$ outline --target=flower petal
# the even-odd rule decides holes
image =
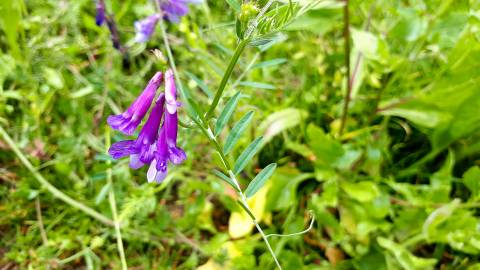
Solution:
[[[148,182],[152,182],[154,181],[158,183],[161,183],[165,178],[167,174],[167,170],[165,169],[164,171],[156,169],[156,160],[153,160],[152,163],[151,163],[147,173],[147,178]]]
[[[152,78],[147,85],[143,91],[124,113],[117,115],[112,115],[107,118],[107,122],[112,128],[120,131],[127,135],[132,135],[144,117],[150,107],[153,100],[155,96],[156,91],[160,85],[162,81],[162,72],[157,72]]]
[[[171,147],[167,150],[169,150],[169,159],[173,164],[178,165],[182,163],[186,160],[187,157],[186,154],[183,149],[182,149],[178,147]]]
[[[137,154],[132,154],[131,156],[130,154],[130,159],[129,166],[133,169],[138,169],[144,166],[146,164],[139,159],[139,155]]]
[[[123,140],[125,141],[120,141],[113,144],[111,146],[108,151],[111,156],[115,159],[118,159],[129,155],[133,153],[134,149],[134,141],[132,140]]]

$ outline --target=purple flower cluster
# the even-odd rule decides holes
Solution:
[[[159,4],[163,18],[168,20],[172,22],[178,23],[181,17],[186,15],[189,11],[188,6],[189,3],[201,3],[203,0],[156,0]],[[141,20],[135,22],[134,26],[136,31],[135,41],[140,43],[148,41],[152,35],[156,26],[156,25],[161,17],[158,13],[147,17]]]
[[[114,143],[109,150],[109,154],[115,159],[130,156],[130,167],[137,170],[146,164],[150,164],[147,174],[148,183],[154,181],[158,183],[162,182],[167,174],[167,168],[168,162],[177,165],[182,163],[186,158],[185,152],[177,146],[178,118],[177,109],[180,104],[177,100],[176,90],[173,72],[169,69],[165,74],[165,93],[161,93],[157,98],[148,118],[141,130],[138,136],[135,140],[127,140]],[[117,115],[112,115],[108,117],[107,122],[112,128],[118,130],[127,135],[132,135],[143,119],[151,105],[155,97],[157,90],[163,82],[162,73],[157,71],[144,90],[124,113]]]

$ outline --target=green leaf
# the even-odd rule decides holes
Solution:
[[[251,111],[247,113],[234,125],[234,126],[230,132],[226,140],[223,150],[226,156],[232,150],[239,139],[252,119],[254,113],[255,112]]]
[[[352,37],[355,49],[362,54],[365,58],[375,60],[385,60],[388,56],[387,44],[381,40],[376,36],[371,33],[364,31],[360,30],[352,29]]]
[[[22,15],[22,10],[25,10],[24,4],[23,0],[15,0],[7,1],[9,0],[0,1],[0,14],[2,14],[0,17],[0,26],[5,34],[6,40],[10,48],[11,55],[15,58],[19,59],[21,56],[19,45],[19,43],[17,39],[19,34],[23,34],[21,19]]]
[[[252,69],[258,68],[262,68],[274,66],[282,64],[287,62],[288,60],[285,58],[278,58],[270,60],[261,62],[256,64],[252,66]]]
[[[262,51],[266,51],[267,50],[274,45],[282,42],[286,40],[288,36],[280,32],[278,32],[278,33],[266,35],[261,36],[251,40],[250,45],[258,48]]]
[[[243,81],[239,83],[239,85],[247,87],[272,90],[276,89],[277,88],[273,85],[265,83],[249,81]]]
[[[271,163],[260,172],[255,177],[250,183],[245,191],[245,194],[247,198],[249,198],[253,196],[260,188],[264,186],[265,182],[269,179],[275,170],[277,166],[277,164],[275,163]]]
[[[62,75],[60,72],[56,70],[51,68],[45,67],[43,70],[44,77],[48,84],[57,89],[62,89],[64,86],[64,80]]]
[[[236,174],[240,173],[257,152],[262,144],[263,138],[264,137],[258,137],[246,148],[240,156],[235,163],[233,172]]]
[[[236,190],[239,191],[237,187],[233,181],[227,176],[218,170],[214,169],[213,168],[213,173],[222,180],[224,181],[231,186]]]
[[[394,255],[394,256],[403,269],[410,270],[424,270],[433,269],[437,261],[438,260],[432,259],[427,259],[418,257],[409,252],[405,247],[390,240],[382,237],[378,237],[377,240],[379,245],[387,250]]]
[[[285,130],[289,129],[298,125],[307,117],[308,113],[302,110],[294,108],[287,108],[269,115],[260,125],[258,129],[259,133],[263,135],[265,143],[269,142],[272,138],[280,133]]]
[[[237,92],[234,96],[229,99],[224,108],[219,116],[215,126],[215,136],[218,136],[221,132],[231,117],[237,105],[240,98],[240,92]]]
[[[480,193],[480,167],[476,166],[473,166],[464,173],[463,177],[463,181],[472,194],[471,193],[471,198],[474,199],[478,198],[478,197]]]
[[[380,191],[375,183],[368,181],[353,183],[343,181],[341,183],[341,187],[346,194],[350,197],[360,202],[369,202],[373,200],[380,195]]]
[[[236,11],[234,12],[239,12],[241,9],[240,3],[236,0],[224,0]]]
[[[317,159],[316,162],[318,164],[333,166],[337,165],[340,161],[345,152],[340,142],[334,139],[329,136],[320,128],[312,124],[307,127],[308,142]]]
[[[427,240],[433,240],[438,234],[438,230],[445,221],[452,217],[452,215],[457,208],[459,207],[460,203],[460,199],[454,199],[453,201],[434,210],[428,217],[422,227],[422,231]]]

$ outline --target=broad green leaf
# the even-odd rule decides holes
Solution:
[[[260,148],[260,147],[262,143],[263,137],[258,137],[252,142],[250,144],[242,153],[238,159],[236,160],[233,171],[235,175],[236,174],[240,173],[254,156]]]
[[[455,210],[459,207],[460,203],[459,199],[455,199],[447,204],[441,207],[436,209],[429,215],[424,224],[422,228],[422,231],[428,241],[433,238],[437,235],[437,228],[445,221],[451,217]]]
[[[340,185],[343,191],[350,197],[360,202],[369,202],[373,200],[380,195],[380,191],[377,186],[374,182],[366,181],[362,182],[352,183],[346,181],[342,181]]]
[[[275,170],[277,165],[276,163],[271,163],[260,172],[255,177],[250,183],[245,191],[245,194],[247,198],[249,198],[253,196],[260,188],[264,186],[265,182],[269,179]]]
[[[10,48],[11,55],[16,58],[21,58],[21,55],[19,47],[19,43],[17,39],[18,35],[23,33],[22,24],[21,22],[22,10],[25,10],[24,4],[24,0],[2,0],[0,3],[0,26],[5,34],[7,43]]]
[[[240,98],[240,92],[237,92],[234,96],[229,99],[224,108],[219,116],[215,126],[215,135],[218,136],[221,132],[231,117],[237,105]]]
[[[251,111],[247,113],[234,125],[234,126],[230,132],[226,140],[223,150],[226,156],[232,150],[239,139],[252,119],[254,113],[255,112]]]
[[[394,255],[394,256],[403,269],[408,270],[426,270],[433,269],[438,260],[432,259],[421,258],[416,256],[411,253],[403,246],[394,242],[393,241],[383,237],[378,237],[377,240],[379,245],[387,250]]]
[[[480,167],[476,166],[473,166],[464,173],[463,177],[463,181],[471,193],[471,199],[477,199],[480,193]]]
[[[444,123],[448,122],[452,117],[448,112],[443,111],[434,105],[433,104],[419,101],[412,101],[405,104],[398,106],[394,106],[385,110],[379,111],[383,115],[391,115],[396,116],[403,117],[418,125],[423,127],[432,128]]]
[[[324,132],[322,129],[312,124],[307,127],[308,142],[311,148],[315,155],[317,164],[322,165],[335,166],[341,159],[345,152],[340,142],[332,138],[326,134]]]
[[[269,115],[260,125],[258,129],[259,133],[264,136],[264,143],[269,142],[273,137],[286,130],[298,125],[308,116],[307,112],[299,109],[293,108],[287,108]]]
[[[379,60],[384,60],[388,57],[388,53],[386,44],[376,36],[371,33],[365,31],[352,29],[352,36],[353,42],[355,49],[368,59]]]
[[[239,85],[247,87],[257,88],[262,89],[266,89],[273,90],[277,88],[273,85],[265,83],[249,81],[243,81],[239,83]]]
[[[270,183],[272,184],[268,193],[267,210],[283,210],[288,208],[297,203],[297,188],[299,184],[307,179],[312,178],[312,174],[303,173],[294,168],[290,167],[279,167],[275,171],[271,177]]]
[[[284,58],[277,58],[270,60],[261,62],[256,64],[252,66],[252,69],[258,68],[262,68],[276,66],[287,62],[288,60]]]

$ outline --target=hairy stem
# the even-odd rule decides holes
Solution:
[[[112,220],[91,208],[73,199],[58,189],[49,182],[37,171],[26,157],[20,150],[16,144],[4,129],[0,125],[0,134],[3,139],[13,151],[17,156],[26,168],[31,172],[35,179],[53,195],[71,206],[80,210],[90,216],[107,225],[112,226],[113,224]]]
[[[122,270],[127,270],[128,268],[125,255],[122,237],[121,231],[120,227],[121,227],[119,218],[118,218],[116,202],[115,194],[112,180],[112,176],[111,161],[107,159],[107,165],[108,167],[106,173],[107,183],[110,187],[109,194],[109,200],[110,206],[112,213],[117,242],[117,247],[121,262]],[[107,155],[111,142],[110,129],[106,127],[105,134],[105,143]]]

